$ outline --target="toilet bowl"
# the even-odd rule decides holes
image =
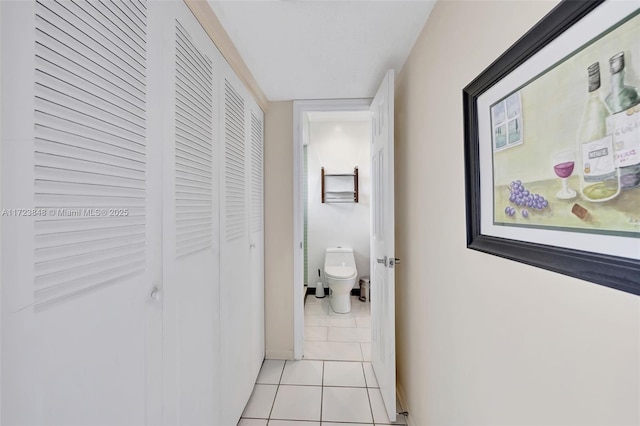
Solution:
[[[353,250],[349,248],[327,248],[325,256],[324,271],[325,278],[329,288],[329,297],[331,309],[337,313],[347,313],[351,311],[351,299],[350,294],[357,278],[357,272]]]

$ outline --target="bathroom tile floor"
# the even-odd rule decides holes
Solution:
[[[317,298],[313,295],[308,295],[304,308],[304,359],[346,361],[370,361],[371,341],[371,334],[370,303],[360,301],[357,296],[351,296],[351,312],[344,314],[339,314],[332,311],[329,302],[329,297]]]
[[[352,311],[347,314],[336,314],[330,309],[328,297],[319,298],[309,294],[305,304],[304,359],[299,361],[265,360],[250,398],[238,426],[306,426],[373,425],[406,424],[406,419],[400,415],[394,424],[389,421],[383,404],[381,395],[370,360],[371,340],[370,304],[359,301],[357,297],[352,296]],[[398,402],[398,411],[402,411]]]

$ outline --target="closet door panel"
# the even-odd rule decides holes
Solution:
[[[215,83],[219,78],[219,52],[183,2],[159,3],[166,9],[163,68],[165,101],[164,129],[162,136],[163,162],[163,255],[165,318],[165,423],[178,425],[193,424],[219,424],[219,250],[218,155],[220,126],[217,113],[219,93]]]
[[[251,321],[251,336],[252,366],[260,365],[265,356],[264,325],[264,226],[263,167],[264,145],[264,122],[263,113],[252,98],[250,103],[249,120],[249,135],[248,146],[250,147],[249,166],[251,180],[250,185],[249,207],[250,215],[249,225],[250,241],[250,282],[251,290],[250,295],[252,316]]]
[[[223,149],[221,183],[221,286],[220,290],[221,334],[221,377],[226,389],[221,395],[222,424],[236,424],[249,397],[257,374],[253,365],[251,347],[252,299],[249,268],[249,244],[248,223],[249,219],[248,202],[250,178],[248,172],[247,131],[246,120],[249,107],[245,90],[226,62],[223,66],[225,76],[221,81],[221,117],[223,124],[222,133]]]
[[[2,372],[2,422],[8,424],[141,424],[158,421],[160,365],[161,307],[148,297],[160,273],[160,222],[148,213],[159,208],[159,174],[147,141],[148,116],[154,114],[147,109],[147,71],[146,2],[139,2],[135,11],[119,0],[91,3],[37,1],[33,2],[2,2],[2,205],[10,211],[2,217]],[[123,52],[137,52],[137,61],[123,61]],[[87,18],[86,6],[102,16],[100,20]],[[123,37],[119,45],[106,33]]]

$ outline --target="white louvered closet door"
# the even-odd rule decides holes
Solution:
[[[264,213],[263,168],[264,146],[264,114],[253,99],[250,102],[250,130],[248,144],[250,148],[249,167],[251,179],[250,186],[249,208],[250,214],[249,226],[250,244],[250,278],[252,315],[251,348],[253,355],[253,362],[261,362],[265,355],[264,316]]]
[[[259,367],[254,365],[250,339],[252,328],[252,301],[254,297],[251,293],[250,277],[249,226],[250,215],[248,204],[251,177],[248,171],[249,155],[247,140],[250,129],[246,124],[250,106],[244,87],[225,62],[223,66],[224,73],[221,82],[221,112],[223,122],[222,135],[223,148],[221,182],[221,209],[220,306],[221,336],[221,382],[229,385],[221,395],[221,424],[236,424],[251,393]]]
[[[219,87],[213,84],[219,80],[220,56],[214,45],[183,2],[159,2],[158,7],[163,8],[164,42],[162,46],[165,97],[163,104],[166,110],[162,134],[163,164],[163,260],[165,392],[164,423],[178,425],[219,425],[219,374],[220,360],[219,337],[219,248],[218,159],[220,126],[218,116]]]
[[[160,275],[160,177],[146,138],[152,113],[147,97],[147,8],[145,0],[85,2],[48,1],[32,2],[2,2],[2,201],[5,214],[2,218],[2,375],[2,424],[44,424],[141,424],[158,422],[161,375],[161,306],[149,296]]]

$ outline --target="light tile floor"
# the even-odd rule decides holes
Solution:
[[[344,314],[339,314],[332,311],[329,302],[329,297],[317,298],[313,295],[309,295],[306,299],[304,310],[305,314],[304,343],[304,359],[347,361],[370,361],[371,324],[370,317],[370,302],[361,302],[356,296],[351,296],[351,312]]]
[[[382,397],[370,363],[358,361],[333,361],[303,360],[299,361],[265,360],[250,399],[245,408],[238,426],[326,426],[342,424],[374,425],[406,424],[406,419],[399,415],[395,424],[389,421],[382,401]]]
[[[376,378],[370,362],[371,340],[370,304],[360,302],[356,296],[352,296],[352,311],[347,314],[336,314],[330,309],[328,297],[316,298],[311,294],[305,302],[304,361],[265,360],[250,398],[238,426],[336,426],[349,424],[372,425],[406,424],[406,419],[400,415],[395,423],[391,423],[387,417]],[[398,411],[402,411],[397,403]]]

